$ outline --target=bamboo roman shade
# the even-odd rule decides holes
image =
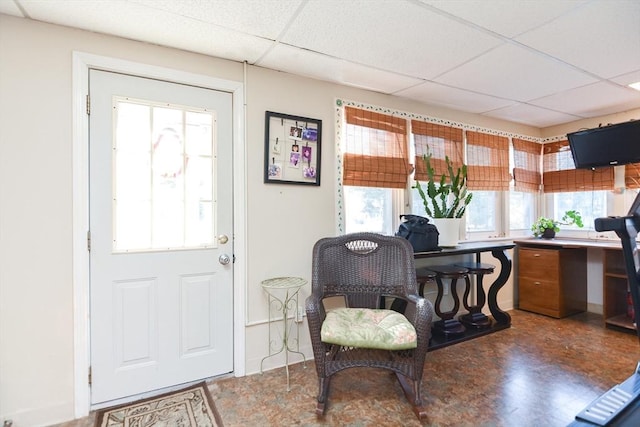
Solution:
[[[408,161],[407,144],[407,119],[351,107],[345,107],[346,124],[345,131],[345,144],[343,158],[343,184],[353,186],[381,187],[390,188],[406,188],[411,169]]]
[[[417,181],[427,181],[426,167],[423,156],[429,153],[432,155],[430,162],[435,172],[435,174],[439,176],[446,172],[445,160],[445,156],[450,157],[454,170],[463,165],[463,130],[458,128],[420,121],[412,120],[411,122],[415,148],[415,170],[414,179]]]
[[[542,152],[542,145],[537,143],[516,138],[513,138],[512,141],[514,153],[514,168],[513,173],[515,184],[514,190],[524,192],[539,192],[542,181],[542,177],[540,167],[540,163]]]
[[[504,191],[509,190],[509,183],[511,178],[509,174],[509,142],[507,137],[500,136],[471,131],[466,131],[467,143],[467,154],[468,176],[467,184],[469,188],[473,190]]]
[[[640,163],[625,164],[625,187],[628,189],[636,189],[640,188]]]
[[[544,144],[543,149],[543,181],[545,193],[554,192],[567,192],[601,190],[609,190],[614,188],[614,174],[613,167],[606,167],[593,170],[589,169],[575,169],[573,160],[568,141],[564,140],[556,142]]]

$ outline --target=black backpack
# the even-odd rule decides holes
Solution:
[[[404,221],[400,225],[396,236],[402,237],[408,240],[411,244],[415,252],[420,252],[439,251],[442,249],[438,245],[438,237],[439,233],[435,225],[429,223],[428,218],[410,214],[400,215],[401,221],[404,217]]]

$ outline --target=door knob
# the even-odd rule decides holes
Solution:
[[[223,234],[222,234],[217,237],[219,243],[224,244],[226,244],[228,241],[229,240],[227,235]]]
[[[219,256],[219,260],[220,264],[225,265],[229,264],[231,260],[231,258],[226,254],[222,254]]]

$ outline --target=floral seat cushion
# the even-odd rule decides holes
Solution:
[[[321,328],[321,340],[326,343],[352,347],[371,348],[390,350],[400,350],[417,348],[417,336],[414,326],[401,314],[392,310],[380,309],[352,308],[339,308],[328,311]]]

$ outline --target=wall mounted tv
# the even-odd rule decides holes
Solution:
[[[640,162],[640,120],[632,121],[569,133],[567,135],[574,162],[576,168],[591,168]]]

